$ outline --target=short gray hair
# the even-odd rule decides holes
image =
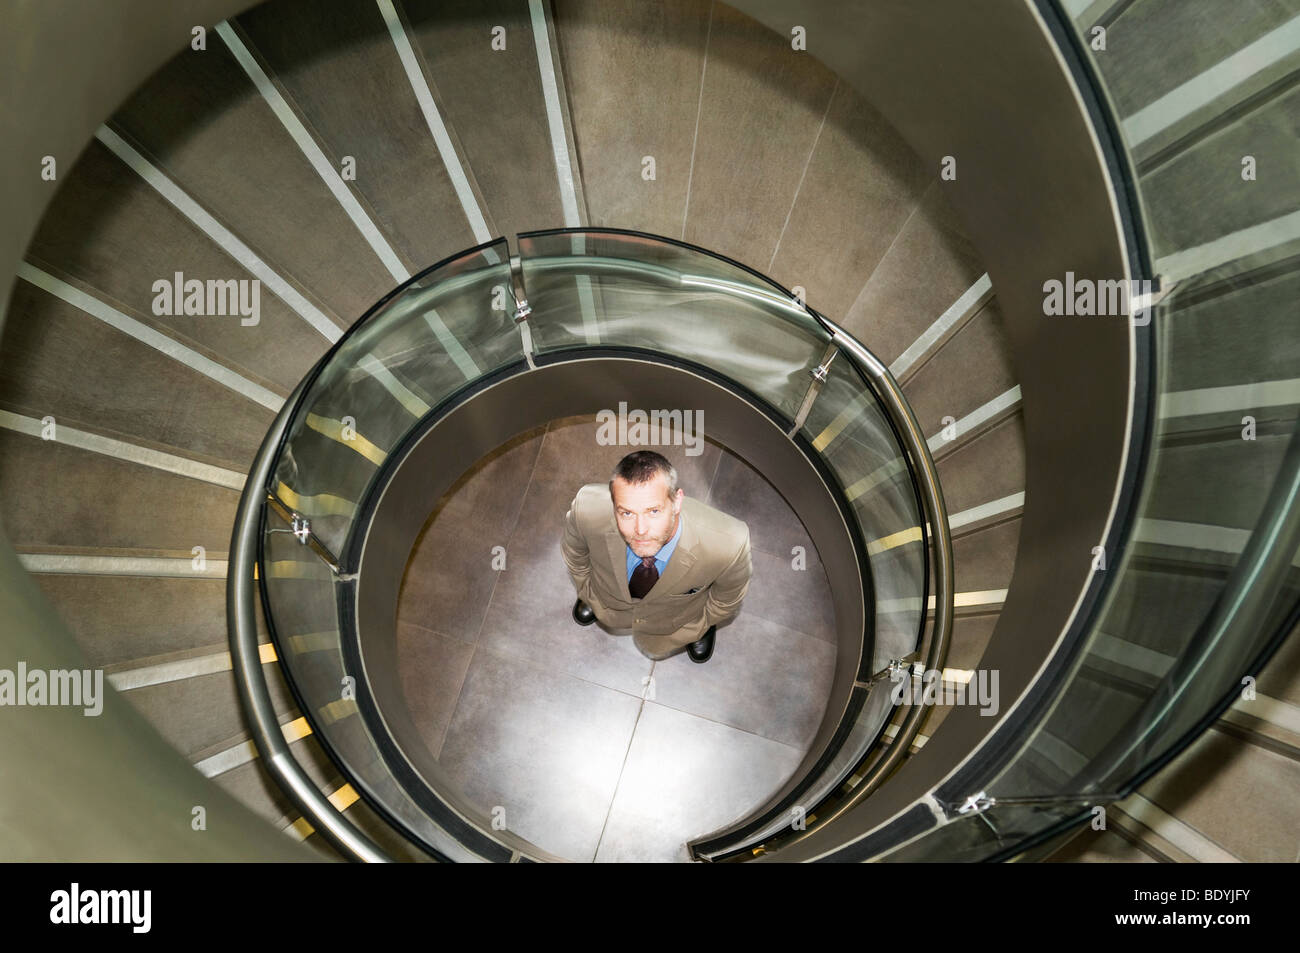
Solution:
[[[610,478],[611,491],[613,480],[620,478],[629,483],[635,485],[647,483],[658,474],[664,474],[668,484],[668,494],[671,498],[678,490],[678,475],[674,466],[662,455],[653,451],[643,450],[629,453],[618,462]]]

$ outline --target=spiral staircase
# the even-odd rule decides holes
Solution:
[[[71,21],[30,9],[7,12],[15,88],[28,92],[5,177],[15,211],[5,235],[14,278],[0,338],[0,513],[8,540],[3,667],[22,657],[103,669],[115,690],[93,743],[79,714],[5,710],[0,742],[7,770],[0,809],[8,859],[336,858],[341,855],[283,790],[251,739],[227,640],[227,559],[246,474],[277,414],[303,378],[364,313],[429,264],[494,239],[547,228],[628,229],[692,243],[770,276],[871,349],[899,382],[933,454],[952,538],[955,611],[947,670],[1027,667],[1003,704],[1053,708],[1033,687],[1058,664],[1083,667],[1049,734],[1060,760],[1020,766],[1026,791],[1100,745],[1084,712],[1118,685],[1141,696],[1183,658],[1183,638],[1240,592],[1254,693],[1223,709],[1237,669],[1205,677],[1188,705],[1212,713],[1167,752],[1152,742],[1128,763],[1162,769],[1107,805],[1104,831],[1079,824],[1080,801],[1004,856],[1030,860],[1300,860],[1300,643],[1291,638],[1300,583],[1291,557],[1242,584],[1235,573],[1251,556],[1295,550],[1296,513],[1283,492],[1294,466],[1300,359],[1294,307],[1298,285],[1300,11],[1289,3],[1209,4],[1146,0],[1014,4],[1015,16],[985,18],[957,3],[922,12],[894,1],[859,5],[701,2],[274,0],[264,4],[133,5],[110,31],[97,10]],[[920,803],[927,819],[973,756],[994,757],[992,724],[937,705],[866,822],[840,818],[759,862],[836,856]],[[262,668],[288,749],[320,794],[390,857],[424,856],[353,788],[298,706],[259,614]],[[1044,316],[1042,283],[1065,274],[1152,277],[1153,330],[1122,318]],[[159,313],[157,282],[176,276],[261,281],[259,321]],[[958,856],[972,844],[966,812],[949,814],[951,842],[895,842],[895,860]],[[73,818],[90,809],[109,821],[88,841]],[[1067,77],[1040,89],[1018,85],[1037,68]],[[1068,664],[1055,654],[1088,635],[1088,658]],[[55,119],[30,106],[41,94],[67,109]],[[206,835],[196,838],[192,805],[205,805]],[[53,182],[39,177],[45,155],[57,162]]]

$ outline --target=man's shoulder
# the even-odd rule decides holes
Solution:
[[[593,507],[597,505],[613,505],[608,483],[589,483],[580,487],[574,499],[575,504],[584,508]]]
[[[721,538],[730,540],[738,547],[749,538],[749,528],[745,522],[729,514],[708,505],[701,500],[689,496],[684,499],[683,508],[687,519],[695,520],[701,534],[716,539]]]
[[[581,486],[573,498],[572,509],[575,518],[586,528],[593,529],[598,525],[602,525],[612,514],[612,501],[608,484],[592,483]]]

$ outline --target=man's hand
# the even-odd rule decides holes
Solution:
[[[727,624],[735,618],[748,589],[752,573],[752,562],[748,530],[743,545],[736,557],[710,587],[705,613],[706,629],[710,626]]]

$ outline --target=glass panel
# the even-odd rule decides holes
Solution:
[[[314,533],[337,557],[343,550],[358,505],[386,457],[431,409],[471,380],[523,357],[520,333],[513,320],[514,303],[507,245],[503,240],[433,267],[379,306],[339,346],[311,386],[288,431],[271,487],[284,504],[309,519]]]
[[[924,612],[927,555],[921,528],[923,524],[910,471],[894,433],[876,397],[846,354],[841,353],[832,364],[830,374],[807,418],[802,432],[831,468],[850,503],[868,552],[875,598],[875,636],[871,672],[881,671],[891,659],[903,657],[916,649]]]
[[[275,636],[279,658],[286,669],[292,673],[292,682],[303,705],[317,722],[328,718],[334,722],[355,713],[355,702],[341,700],[344,671],[337,617],[334,573],[310,547],[299,543],[288,525],[275,510],[267,507],[261,571],[264,575],[268,621]]]
[[[793,420],[811,381],[807,372],[818,363],[830,336],[790,296],[742,268],[696,250],[651,237],[600,232],[523,234],[518,238],[524,283],[533,312],[529,322],[539,353],[585,346],[608,346],[642,348],[694,361],[734,380]]]
[[[263,542],[266,604],[279,658],[322,744],[340,758],[348,779],[384,807],[427,844],[454,858],[467,859],[467,851],[429,819],[426,813],[410,798],[385,762],[352,697],[344,697],[345,668],[337,619],[337,586],[332,570],[308,547],[299,543],[278,513],[268,508]]]

